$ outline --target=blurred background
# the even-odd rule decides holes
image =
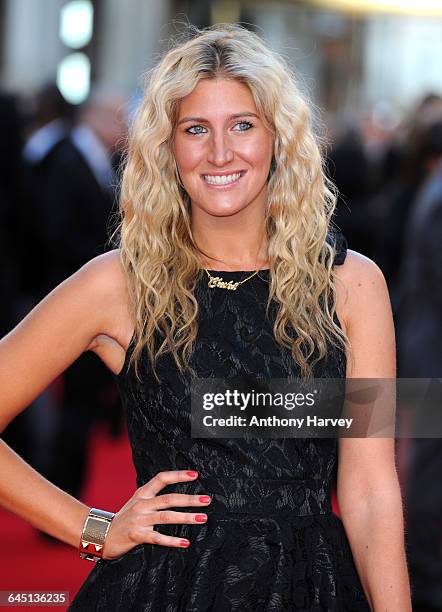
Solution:
[[[325,126],[329,145],[325,151],[327,171],[340,190],[334,222],[346,235],[350,248],[372,258],[383,270],[390,292],[397,332],[398,377],[432,378],[442,376],[442,8],[441,0],[205,0],[0,0],[0,257],[0,337],[4,336],[54,287],[91,258],[113,247],[109,237],[114,226],[122,148],[128,123],[139,102],[144,75],[189,23],[201,28],[219,22],[239,22],[261,35],[289,61],[299,76],[300,85],[311,100],[315,124]],[[91,505],[117,511],[135,489],[135,479],[121,406],[113,377],[96,356],[85,354],[3,431],[2,438],[51,481]],[[398,466],[406,513],[406,541],[415,611],[442,611],[442,444],[440,439],[397,440]],[[4,511],[0,511],[0,537],[10,553],[1,560],[0,589],[62,589],[75,593],[90,568],[74,550],[35,530]],[[32,571],[18,571],[28,563]]]

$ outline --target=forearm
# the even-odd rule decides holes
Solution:
[[[387,490],[377,491],[357,502],[345,504],[341,511],[342,520],[349,540],[356,566],[373,611],[378,612],[411,612],[410,587],[405,553],[403,513],[401,495],[399,485],[396,480]]]
[[[51,483],[29,465],[0,438],[0,505],[4,508],[19,516],[37,528],[73,546],[78,547],[84,523],[89,511],[89,507]]]

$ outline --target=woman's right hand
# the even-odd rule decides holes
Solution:
[[[154,530],[154,525],[169,524],[196,524],[206,522],[208,515],[197,513],[179,512],[167,509],[171,507],[208,506],[212,500],[209,496],[172,493],[157,495],[166,485],[195,480],[199,473],[193,471],[174,470],[159,472],[148,482],[136,490],[134,494],[115,515],[109,528],[103,550],[103,559],[110,560],[121,556],[137,545],[143,543],[158,544],[163,546],[182,547],[189,546],[190,542],[184,539],[163,534]]]

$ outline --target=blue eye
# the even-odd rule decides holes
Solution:
[[[200,130],[205,130],[205,128],[203,126],[199,125],[194,125],[196,126],[192,126],[184,131],[191,134],[198,135],[204,133],[204,132]],[[196,131],[191,131],[193,130],[198,130]]]
[[[253,127],[253,124],[248,121],[241,121],[237,123],[236,126],[243,126],[238,130],[241,131],[246,131]]]

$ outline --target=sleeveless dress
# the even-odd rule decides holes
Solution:
[[[203,524],[162,524],[155,527],[159,532],[189,539],[191,543],[188,549],[141,543],[121,557],[96,563],[68,609],[89,612],[232,612],[280,612],[284,611],[311,612],[370,612],[370,607],[364,594],[341,519],[332,512],[331,496],[337,473],[337,440],[333,438],[286,439],[192,438],[190,432],[189,374],[180,374],[171,355],[162,356],[156,368],[163,383],[157,382],[147,363],[143,362],[143,383],[139,382],[128,365],[132,341],[123,368],[116,378],[126,417],[138,487],[146,483],[160,470],[196,469],[200,476],[193,481],[166,486],[159,494],[171,492],[210,495],[213,501],[207,506],[169,508],[177,511],[206,513],[209,519]],[[301,375],[288,349],[279,346],[273,336],[272,322],[266,318],[265,308],[268,292],[269,270],[264,269],[233,291],[207,287],[208,278],[204,271],[195,293],[200,307],[198,339],[191,363],[199,377],[229,377],[249,374],[260,380]],[[330,345],[328,358],[317,364],[314,376],[325,378],[345,378],[346,354]],[[348,250],[343,234],[334,233],[338,249],[334,264],[342,265]],[[248,272],[220,272],[225,280],[243,280]]]

